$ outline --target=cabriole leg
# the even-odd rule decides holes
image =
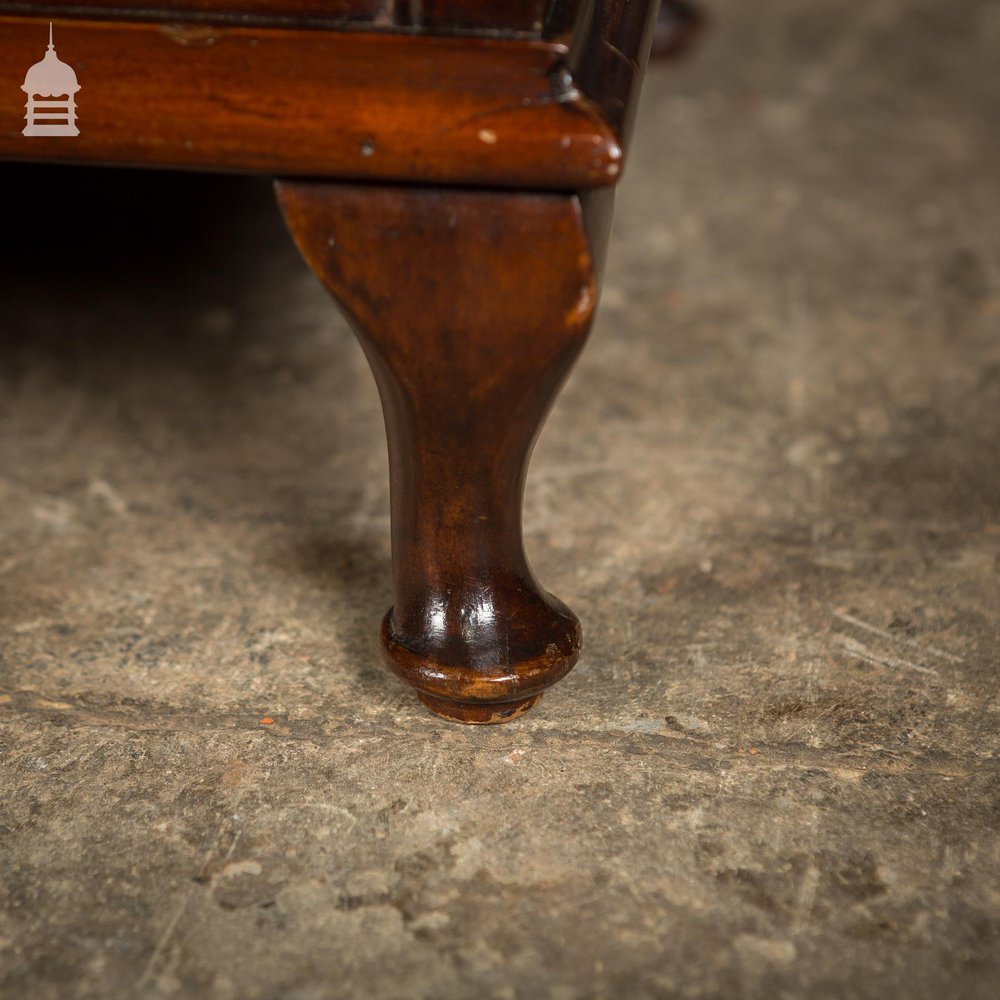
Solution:
[[[275,186],[285,218],[305,258],[349,316],[377,379],[385,417],[390,457],[394,604],[384,618],[380,644],[387,664],[414,688],[432,712],[467,723],[506,722],[530,708],[546,688],[570,671],[580,652],[581,626],[571,611],[539,585],[525,559],[521,528],[522,497],[529,455],[545,416],[587,336],[596,304],[596,266],[610,214],[610,194],[596,197],[597,208],[573,194],[529,194],[281,181]]]

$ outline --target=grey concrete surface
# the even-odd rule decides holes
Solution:
[[[386,463],[377,397],[358,347],[287,240],[264,181],[4,167],[5,222],[0,304],[0,894],[0,977],[6,997],[370,998],[995,997],[1000,972],[997,737],[1000,568],[1000,6],[987,0],[719,1],[701,51],[688,63],[651,69],[620,204],[601,314],[590,345],[537,447],[525,513],[530,554],[542,580],[583,618],[587,649],[577,669],[521,721],[499,729],[460,728],[434,719],[378,663],[374,634],[389,598]]]

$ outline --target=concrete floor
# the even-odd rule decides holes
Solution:
[[[780,0],[716,2],[713,27],[693,61],[651,69],[620,205],[600,321],[537,449],[525,512],[530,552],[541,579],[580,614],[587,646],[578,668],[517,724],[465,729],[436,720],[378,663],[374,635],[389,598],[386,462],[377,397],[358,347],[290,246],[264,181],[4,168],[4,195],[32,208],[28,222],[5,226],[0,304],[0,707],[2,711],[0,976],[9,997],[340,998],[995,997],[1000,972],[997,732],[1000,581],[1000,7],[988,0]]]

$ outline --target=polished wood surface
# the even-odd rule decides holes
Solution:
[[[400,31],[318,30],[314,27],[235,26],[230,23],[104,20],[103,7],[85,4],[72,9],[95,16],[56,22],[57,50],[77,72],[84,90],[78,98],[80,135],[70,139],[21,135],[23,73],[43,53],[47,28],[36,12],[67,7],[58,3],[35,8],[33,16],[0,16],[0,158],[259,171],[278,174],[535,189],[576,190],[615,183],[619,177],[655,19],[656,3],[612,0],[517,0],[509,4],[428,0],[375,6],[366,0],[336,0],[323,6],[327,18]],[[164,8],[120,2],[112,11],[140,18],[170,15],[236,16],[236,0],[172,0]],[[304,17],[318,5],[310,0],[257,0],[239,4],[240,18],[265,13]],[[513,35],[507,38],[470,37],[460,32],[487,25]],[[549,40],[512,37],[528,27]],[[434,31],[459,32],[449,38]]]
[[[93,13],[106,19],[167,20],[183,16],[225,22],[277,21],[322,23],[325,27],[349,27],[357,24],[386,29],[540,36],[546,13],[547,0],[48,0],[39,4],[20,0],[0,0],[0,12],[62,17]],[[569,0],[575,5],[584,0]]]
[[[541,32],[545,16],[546,0],[443,0],[400,0],[397,6],[400,11],[400,21],[432,30],[446,29],[458,31],[488,27],[495,30],[508,31],[515,30],[537,34]]]
[[[252,19],[261,14],[284,19],[323,18],[335,23],[366,22],[391,23],[385,0],[48,0],[38,3],[0,0],[0,12],[58,18],[76,17],[89,14],[104,19],[153,20],[176,19],[193,14],[223,21],[227,19]]]
[[[387,428],[391,472],[394,603],[382,626],[382,652],[390,668],[415,687],[432,711],[463,722],[504,722],[532,706],[544,689],[568,672],[579,655],[581,634],[576,616],[538,584],[527,562],[522,542],[521,509],[528,459],[543,420],[587,336],[597,301],[597,271],[610,218],[608,198],[586,206],[577,195],[475,192],[285,181],[277,184],[278,200],[303,255],[348,315],[368,357],[380,391]]]
[[[0,157],[229,170],[490,186],[572,189],[612,183],[620,172],[621,146],[584,96],[566,87],[558,72],[566,50],[553,43],[465,38],[80,20],[56,22],[58,56],[75,68],[83,88],[78,97],[79,137],[23,137],[24,94],[20,88],[27,67],[42,58],[48,38],[48,23],[31,18],[0,18],[3,58],[0,62]]]
[[[608,123],[624,146],[629,141],[640,89],[654,34],[659,3],[644,0],[592,0],[579,8],[571,39],[568,68],[576,86],[595,105],[604,121]]]

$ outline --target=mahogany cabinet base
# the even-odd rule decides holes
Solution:
[[[530,709],[546,688],[570,671],[581,650],[581,630],[575,615],[537,582],[524,554],[521,523],[522,497],[530,452],[547,412],[586,339],[596,305],[598,268],[610,218],[610,194],[527,193],[279,180],[275,188],[285,219],[303,255],[348,316],[373,369],[384,410],[390,461],[394,602],[382,625],[381,651],[390,668],[414,687],[425,706],[447,719],[478,724],[508,721]]]

